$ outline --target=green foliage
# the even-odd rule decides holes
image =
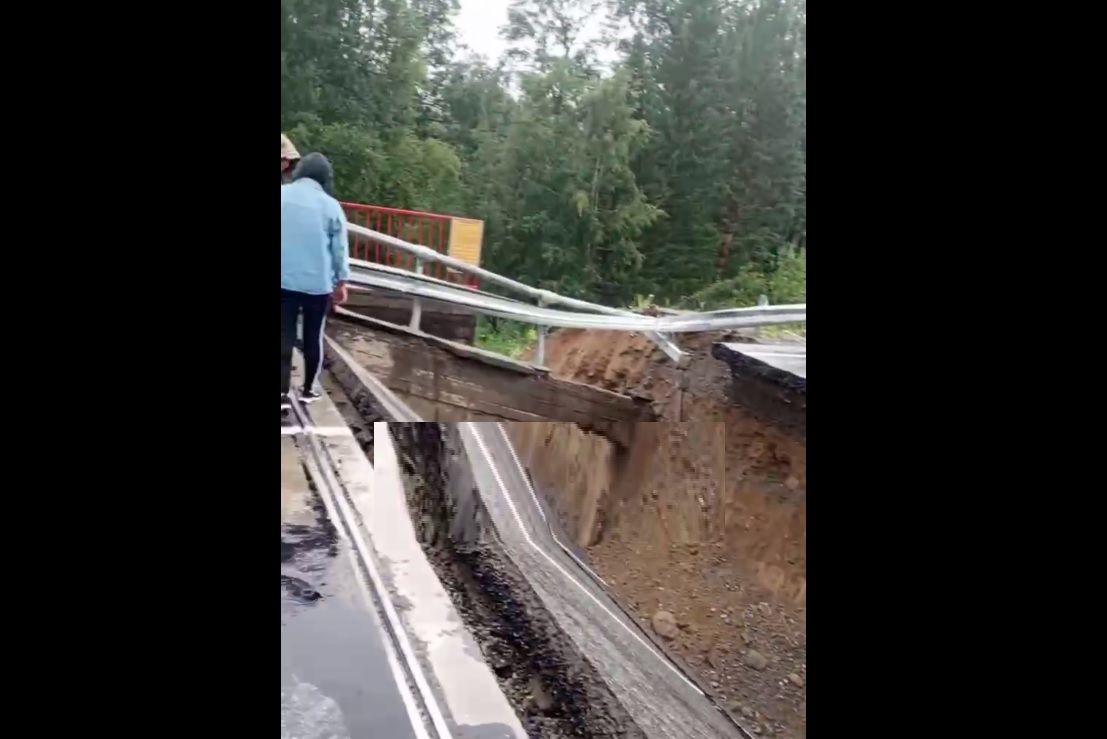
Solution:
[[[354,124],[342,123],[323,124],[313,116],[302,116],[299,123],[287,132],[302,154],[311,151],[324,153],[333,164],[335,175],[335,195],[341,200],[370,203],[380,202],[379,198],[383,193],[381,186],[381,173],[385,167],[385,158],[379,138],[372,131]]]
[[[805,244],[805,0],[748,0],[740,3],[715,0],[621,0],[618,5],[620,15],[636,32],[625,48],[637,91],[638,112],[657,132],[634,162],[634,171],[650,201],[669,214],[641,237],[646,266],[639,288],[667,299],[691,293],[707,283],[733,278],[744,281],[743,270],[769,271],[782,248]]]
[[[642,257],[637,244],[638,236],[659,216],[659,211],[645,200],[629,167],[630,158],[649,136],[648,125],[633,118],[628,101],[627,76],[621,73],[603,81],[592,79],[572,61],[559,60],[551,63],[546,72],[523,76],[523,97],[496,151],[487,153],[495,157],[491,201],[497,204],[496,212],[489,214],[487,261],[489,268],[556,291],[614,303],[624,302],[634,274],[641,268]]]
[[[502,30],[502,36],[511,43],[507,55],[530,71],[541,71],[558,61],[573,61],[578,67],[591,71],[595,65],[595,41],[581,39],[585,24],[602,8],[602,0],[513,0],[508,10],[508,22]]]
[[[806,336],[806,323],[800,323],[796,324],[781,324],[759,327],[757,330],[757,334],[760,340],[767,342],[795,342],[798,340],[805,340]]]
[[[302,152],[323,151],[336,169],[336,195],[345,200],[461,214],[485,220],[484,266],[525,282],[612,305],[626,305],[642,295],[703,306],[752,305],[764,293],[775,303],[801,301],[805,293],[806,203],[806,0],[513,0],[503,34],[510,44],[508,58],[494,64],[458,53],[451,24],[458,0],[282,0],[282,128]],[[612,14],[623,32],[618,63],[601,75],[596,40],[584,38],[584,23],[601,13]]]
[[[806,251],[800,251],[788,250],[780,255],[776,269],[768,278],[768,294],[771,302],[777,305],[806,303]]]
[[[317,119],[302,122],[290,129],[289,134],[303,152],[317,151],[329,156],[335,170],[335,195],[341,200],[364,203],[386,203],[393,207],[449,212],[459,209],[461,197],[460,160],[449,144],[433,139],[420,139],[410,133],[399,132],[382,141],[372,130],[351,124],[320,124]]]
[[[753,264],[744,265],[736,276],[714,283],[680,302],[683,307],[700,310],[711,310],[732,307],[745,307],[757,305],[761,296],[766,296],[772,305],[806,303],[806,251],[786,250],[779,255],[776,268],[767,275]]]
[[[768,295],[768,281],[765,275],[751,265],[745,265],[736,276],[713,284],[701,290],[680,302],[682,307],[697,310],[712,310],[730,307],[744,307],[756,305],[761,295]]]
[[[504,319],[497,319],[483,316],[478,319],[476,330],[475,345],[480,348],[515,358],[520,358],[537,343],[537,331],[534,326]]]

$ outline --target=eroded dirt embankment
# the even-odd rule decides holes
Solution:
[[[683,345],[696,354],[687,370],[677,371],[645,337],[623,333],[564,331],[552,335],[547,356],[554,373],[610,389],[650,395],[661,416],[682,421],[634,424],[628,445],[618,445],[569,423],[512,424],[508,430],[534,480],[565,527],[627,607],[661,634],[741,720],[767,734],[791,737],[805,736],[806,472],[805,440],[743,410],[728,399],[729,368],[709,355],[712,336],[699,336]],[[677,628],[668,627],[663,612],[672,614]]]
[[[404,472],[409,509],[425,552],[478,644],[531,738],[593,737],[638,739],[644,736],[587,659],[551,618],[526,580],[506,554],[479,499],[454,425],[424,423],[390,425]]]

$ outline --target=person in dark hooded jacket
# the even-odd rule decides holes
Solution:
[[[340,204],[330,194],[334,174],[330,162],[321,153],[311,153],[302,158],[293,173],[291,183],[281,187],[281,382],[282,408],[288,407],[292,356],[298,317],[303,314],[302,346],[305,363],[305,375],[300,397],[306,403],[321,397],[313,388],[321,370],[324,321],[332,300],[339,305],[346,301],[349,264],[346,219]]]

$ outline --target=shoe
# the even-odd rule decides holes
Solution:
[[[313,402],[321,398],[323,394],[310,389],[303,389],[299,395],[300,401],[305,404]]]
[[[281,407],[282,411],[290,410],[292,406],[290,396],[286,393],[282,393],[281,398]]]

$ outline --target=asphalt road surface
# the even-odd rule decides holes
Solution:
[[[526,478],[499,423],[459,423],[461,437],[483,499],[508,552],[562,628],[593,663],[603,663],[606,682],[647,736],[668,739],[715,739],[742,735],[653,645],[598,585],[591,581],[553,539]]]
[[[794,344],[764,344],[726,343],[722,344],[726,349],[801,378],[806,379],[806,346]]]
[[[281,556],[281,709],[282,739],[405,739],[419,736],[392,671],[379,619],[360,580],[348,545],[338,536],[317,492],[311,489],[302,461],[302,437],[281,436]]]

